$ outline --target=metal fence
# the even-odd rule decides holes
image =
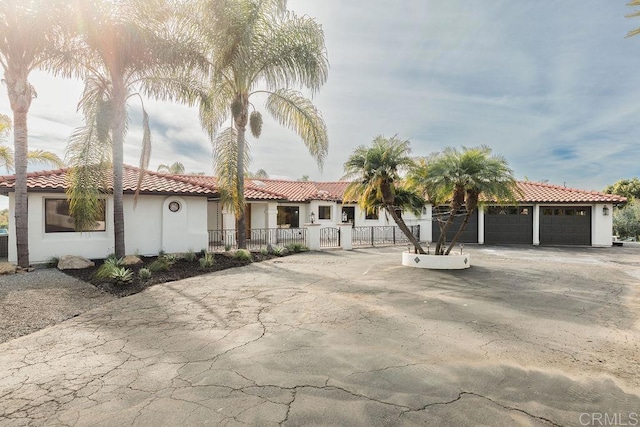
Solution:
[[[365,246],[388,245],[405,244],[409,242],[408,239],[398,226],[362,226],[358,227],[354,227],[352,231],[352,246]],[[411,232],[419,242],[420,239],[420,225],[408,226]]]
[[[267,247],[268,244],[283,246],[294,243],[300,244],[308,246],[307,237],[307,230],[303,228],[263,228],[259,229],[251,229],[246,241],[248,250],[256,251]],[[220,251],[237,247],[236,246],[237,231],[233,229],[225,229],[221,230],[208,230],[209,240],[209,251]]]
[[[329,248],[340,247],[341,242],[340,241],[340,230],[337,228],[329,227],[325,227],[320,229],[320,248]]]

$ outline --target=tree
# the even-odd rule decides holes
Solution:
[[[308,174],[307,176],[306,174],[304,175],[300,178],[297,180],[303,182],[308,182],[310,178]]]
[[[183,174],[185,173],[185,169],[184,165],[180,162],[175,162],[170,165],[168,165],[162,164],[158,166],[157,171],[160,172],[164,172],[172,174]]]
[[[630,179],[622,179],[617,181],[613,184],[607,186],[604,190],[605,193],[619,195],[625,197],[629,200],[636,199],[640,199],[640,179],[635,177]]]
[[[491,150],[487,145],[473,148],[463,148],[462,152],[450,147],[442,152],[420,161],[420,165],[410,178],[413,187],[422,189],[423,194],[427,195],[435,208],[447,202],[449,203],[449,208],[441,222],[441,233],[434,252],[439,255],[448,255],[467,225],[478,204],[481,195],[487,200],[498,202],[514,201],[518,191],[517,184],[512,171],[503,157],[491,154]],[[464,215],[463,221],[449,245],[445,250],[446,233],[457,215]]]
[[[79,104],[85,118],[85,126],[76,129],[70,139],[66,154],[73,166],[70,176],[70,186],[67,193],[77,230],[82,230],[92,224],[101,207],[100,197],[107,185],[110,171],[113,185],[115,254],[119,257],[125,256],[123,198],[123,145],[128,122],[127,103],[132,97],[142,99],[142,94],[165,100],[177,99],[191,103],[198,97],[203,98],[204,94],[199,91],[196,75],[183,72],[192,70],[200,58],[191,47],[190,41],[178,34],[173,12],[164,0],[123,0],[116,2],[108,0],[78,1],[76,13],[80,24],[76,29],[76,48],[62,72],[67,74],[78,73],[85,78],[85,88]],[[149,163],[151,145],[149,119],[142,103],[143,139],[138,186]]]
[[[640,199],[633,199],[621,209],[614,209],[613,216],[613,227],[614,233],[622,239],[632,238],[636,240],[640,239]]]
[[[31,150],[27,152],[27,159],[28,163],[41,163],[50,165],[54,167],[63,167],[64,163],[56,154],[48,151],[40,150]],[[14,169],[14,154],[12,149],[7,146],[0,145],[0,167],[4,167],[9,174]],[[4,141],[11,128],[11,119],[7,116],[0,113],[0,144]]]
[[[357,147],[344,164],[345,176],[341,179],[347,179],[352,181],[345,191],[343,202],[356,200],[361,208],[369,213],[381,207],[385,209],[413,245],[416,251],[422,254],[425,253],[419,242],[411,232],[398,212],[401,208],[408,208],[419,214],[425,204],[424,200],[415,193],[400,185],[401,179],[400,173],[411,170],[416,164],[410,156],[409,140],[402,140],[395,136],[388,139],[378,135],[373,141],[371,147],[361,146]]]
[[[8,228],[8,225],[9,213],[8,209],[2,209],[4,210],[0,210],[0,228]]]
[[[263,179],[268,179],[269,177],[268,173],[263,169],[259,169],[254,173],[249,172],[247,175],[252,178]]]
[[[4,74],[4,79],[13,115],[14,133],[15,201],[15,215],[17,262],[22,267],[29,267],[27,187],[27,167],[28,137],[27,116],[33,99],[36,95],[35,89],[29,82],[30,72],[35,68],[46,67],[51,59],[56,55],[62,33],[61,24],[68,14],[61,2],[52,0],[3,0],[0,5],[0,61]]]
[[[245,223],[244,177],[249,160],[246,133],[247,124],[256,139],[260,136],[262,128],[262,115],[250,101],[266,97],[265,108],[280,124],[294,130],[300,137],[321,168],[328,149],[328,138],[325,124],[320,113],[314,105],[298,91],[289,88],[297,85],[316,92],[326,80],[329,71],[322,27],[310,17],[299,17],[286,9],[286,0],[201,0],[191,15],[198,18],[193,28],[206,43],[213,70],[209,85],[209,99],[200,109],[201,122],[214,144],[214,164],[219,186],[230,194],[236,218],[239,248],[246,248]],[[232,117],[232,127],[220,129],[228,117]]]

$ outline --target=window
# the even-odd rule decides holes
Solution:
[[[370,220],[376,220],[379,218],[377,209],[373,209],[375,210],[367,211],[366,214],[365,219]]]
[[[299,228],[299,206],[277,206],[277,224],[279,228]]]
[[[331,206],[319,206],[319,213],[318,218],[321,220],[330,220],[331,218]]]
[[[69,202],[65,199],[45,199],[45,233],[72,232],[76,232],[73,218],[69,213]],[[106,231],[106,217],[105,200],[100,200],[100,211],[96,217],[94,226],[88,229],[82,231],[87,232]]]

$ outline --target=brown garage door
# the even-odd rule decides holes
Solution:
[[[543,207],[540,208],[540,244],[575,245],[591,245],[591,208],[582,206],[578,207]]]
[[[488,206],[485,211],[484,219],[485,231],[485,243],[490,244],[533,244],[533,206]]]

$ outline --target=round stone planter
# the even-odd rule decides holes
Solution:
[[[469,254],[451,254],[446,256],[442,255],[441,256],[421,254],[415,254],[411,252],[402,252],[402,265],[417,268],[431,269],[448,270],[452,270],[465,269],[471,266],[470,258]]]

